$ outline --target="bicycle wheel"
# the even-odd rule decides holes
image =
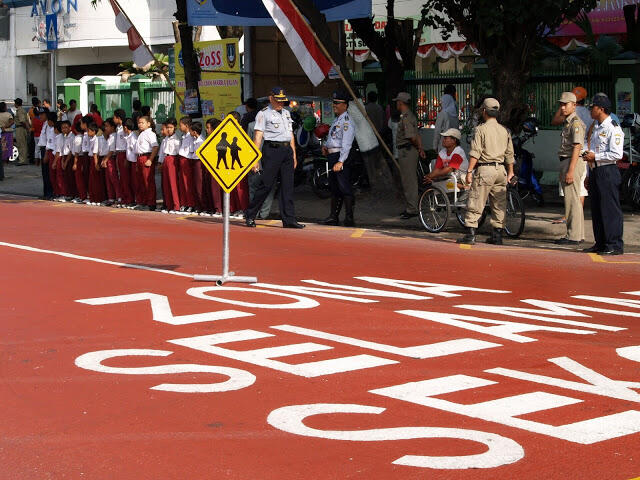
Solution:
[[[442,190],[434,187],[429,187],[422,195],[419,202],[419,215],[421,222],[426,230],[432,233],[440,232],[446,225],[448,219],[450,204],[448,197]]]
[[[631,176],[628,183],[628,200],[632,207],[636,209],[640,209],[640,172],[635,172]]]
[[[466,228],[465,220],[466,212],[466,206],[460,206],[455,208],[455,212],[457,220],[461,226]],[[478,228],[481,228],[489,214],[489,207],[485,206],[482,214],[478,221]]]
[[[525,221],[525,211],[523,202],[518,192],[512,189],[507,189],[507,206],[504,224],[504,230],[507,235],[512,238],[515,238],[520,236],[524,229]]]
[[[325,199],[331,197],[331,192],[329,186],[329,182],[328,175],[327,171],[325,167],[319,167],[314,169],[311,181],[312,188],[315,194],[320,198]]]

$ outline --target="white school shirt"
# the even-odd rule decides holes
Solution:
[[[150,127],[140,133],[138,136],[136,144],[136,152],[138,156],[143,154],[150,153],[154,147],[158,147],[157,137],[154,131]]]
[[[38,147],[46,147],[47,143],[47,132],[49,128],[51,128],[46,122],[41,130],[41,134],[38,141]]]
[[[126,143],[127,141],[126,157],[128,161],[133,163],[137,162],[136,146],[138,135],[134,132],[130,132],[129,135],[125,135]]]
[[[84,132],[83,135],[81,150],[84,154],[89,152],[90,144],[90,139],[87,132]]]
[[[99,137],[96,135],[92,136],[94,137],[88,137],[88,156],[92,156],[99,153],[99,139],[104,137]]]
[[[48,150],[52,150],[52,152],[55,148],[56,135],[54,129],[54,127],[49,127],[51,128],[47,129],[46,136],[46,149]]]
[[[179,155],[186,158],[189,158],[189,154],[194,140],[193,136],[188,133],[182,137],[182,139],[181,144],[179,150]]]
[[[167,139],[166,136],[161,142],[158,154],[158,163],[163,163],[166,155],[165,155],[164,151]]]
[[[125,139],[123,127],[121,125],[117,127],[115,137],[115,150],[118,152],[122,152],[126,151],[127,147],[127,143]]]
[[[103,141],[105,142],[101,142],[102,148],[100,152],[100,156],[104,156],[108,154],[110,152],[114,153],[115,151],[115,143],[116,139],[114,134],[108,136],[108,138],[104,136],[100,137],[105,140]]]
[[[164,144],[164,148],[161,147],[161,151],[167,156],[175,156],[179,155],[179,151],[181,147],[181,140],[175,132],[172,136],[165,138]]]
[[[76,134],[73,139],[72,148],[72,153],[75,155],[80,155],[82,154],[83,134]]]
[[[61,153],[64,157],[72,153],[72,149],[74,140],[74,136],[71,132],[65,136],[64,137],[64,142],[63,147]]]
[[[61,133],[56,135],[54,145],[53,151],[54,155],[57,154],[62,154],[62,152],[64,148],[64,144],[65,140],[64,135]]]
[[[194,139],[194,140],[193,144],[191,148],[190,153],[188,158],[193,159],[198,159],[198,157],[196,154],[196,152],[201,145],[203,144],[205,139],[204,139],[201,135]]]

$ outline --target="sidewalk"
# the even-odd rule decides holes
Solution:
[[[384,197],[368,192],[358,194],[355,210],[356,223],[359,229],[372,229],[385,231],[390,235],[398,235],[434,239],[457,239],[464,231],[452,215],[446,228],[440,234],[432,234],[424,230],[418,218],[407,220],[400,220],[399,215],[403,209],[403,204],[394,192]],[[574,247],[569,248],[555,246],[553,241],[562,236],[566,230],[563,224],[556,225],[551,222],[563,215],[564,207],[556,187],[545,188],[546,205],[542,208],[535,207],[531,199],[525,199],[526,219],[525,229],[520,239],[506,239],[507,243],[530,247],[578,250]],[[10,164],[5,167],[5,180],[0,183],[0,193],[38,197],[42,195],[42,185],[40,167],[32,166],[17,166]],[[297,187],[295,194],[296,202],[296,212],[300,221],[313,223],[326,217],[329,212],[329,200],[319,199],[308,185]],[[623,206],[625,217],[624,232],[625,252],[629,253],[640,252],[640,212],[634,212],[627,206]],[[593,242],[589,205],[587,200],[585,212],[585,242],[580,248],[589,247]],[[491,231],[488,220],[478,233],[480,242]],[[277,217],[278,203],[275,199],[271,214]],[[157,175],[156,180],[160,196],[159,179]]]

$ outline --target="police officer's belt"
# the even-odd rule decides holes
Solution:
[[[339,148],[329,148],[328,151],[329,155],[330,154],[340,153],[341,149]]]
[[[562,161],[566,160],[570,158],[569,156],[559,156],[559,160]]]
[[[290,146],[290,142],[276,141],[272,141],[266,140],[268,141],[263,142],[267,145],[274,148],[286,147]]]
[[[496,166],[503,165],[503,163],[501,162],[492,162],[490,163],[478,163],[477,165],[478,167],[489,166]]]
[[[410,144],[397,145],[397,148],[400,149],[408,149],[413,147],[413,144],[409,143]]]

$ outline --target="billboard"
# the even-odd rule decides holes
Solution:
[[[203,117],[205,121],[210,118],[222,119],[231,111],[242,104],[241,95],[241,83],[238,39],[225,39],[225,40],[194,42],[194,46],[200,63],[201,73],[201,79],[199,85]],[[185,84],[184,67],[181,44],[177,43],[174,48],[176,89],[184,99],[184,105],[179,106],[181,113],[178,117],[197,112],[197,98],[194,91],[185,91]]]
[[[626,25],[624,17],[623,8],[626,5],[636,4],[637,0],[600,0],[597,7],[588,14],[595,35],[605,34],[617,34],[626,32]],[[575,23],[566,21],[555,34],[557,36],[582,36],[585,34]]]
[[[188,23],[194,26],[209,25],[242,26],[273,26],[274,22],[265,8],[261,0],[244,0],[240,1],[218,0],[188,0]],[[314,4],[319,8],[326,17],[327,21],[340,21],[350,18],[362,18],[371,16],[372,9],[371,0],[313,0]]]

